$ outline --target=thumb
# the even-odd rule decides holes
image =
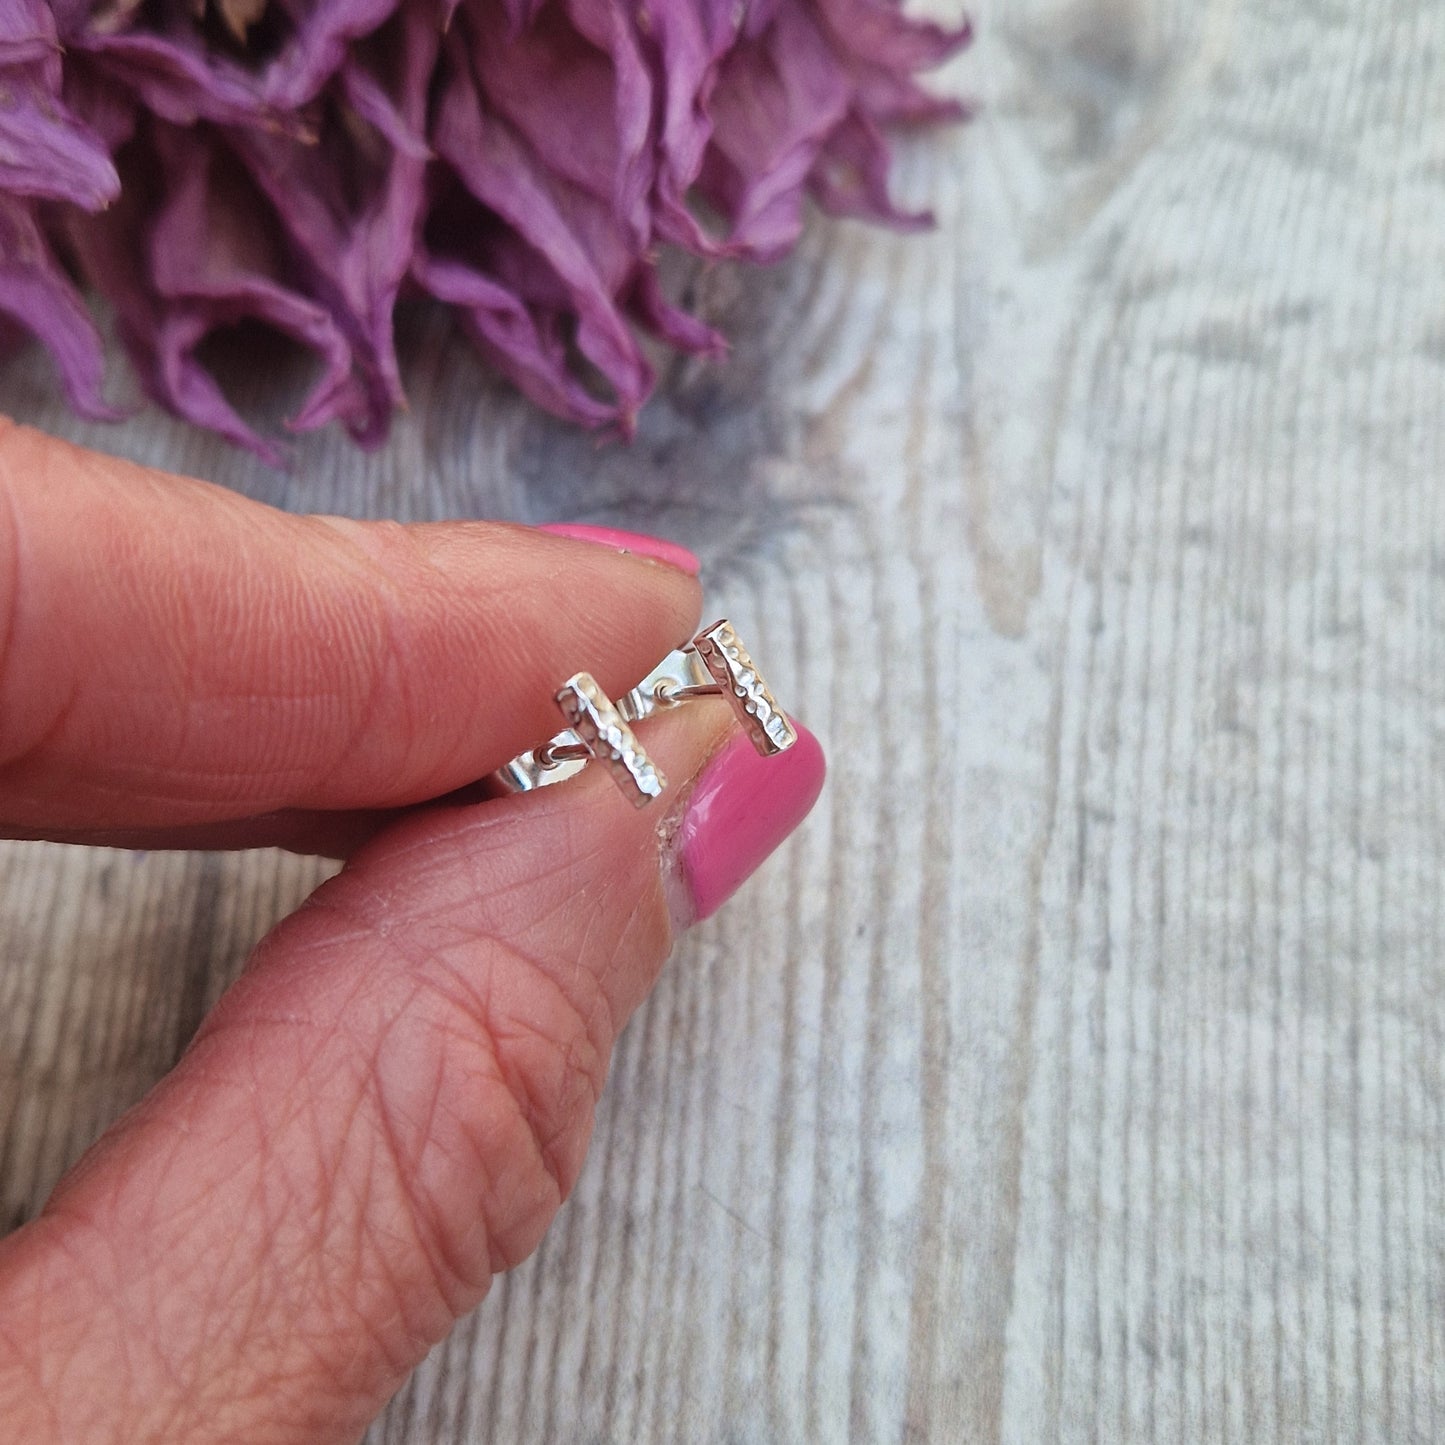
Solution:
[[[673,783],[670,812],[628,808],[599,767],[540,793],[418,813],[382,834],[266,939],[173,1072],[78,1164],[37,1219],[0,1245],[0,1413],[24,1440],[319,1442],[354,1439],[431,1346],[484,1295],[494,1272],[514,1265],[534,1248],[578,1175],[614,1039],[668,955],[675,927],[713,909],[807,813],[822,783],[823,755],[810,733],[780,756],[760,760],[716,701],[682,707],[649,722],[645,741]]]

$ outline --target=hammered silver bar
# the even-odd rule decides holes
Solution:
[[[765,757],[786,751],[796,743],[798,735],[790,720],[777,703],[729,621],[724,618],[695,636],[691,645],[706,672],[730,703],[757,751]]]
[[[556,701],[576,737],[587,749],[591,756],[602,763],[636,807],[645,806],[665,790],[666,780],[640,745],[623,715],[588,673],[580,672],[571,677],[556,694]]]
[[[661,793],[667,784],[632,732],[630,726],[697,696],[723,696],[735,711],[755,749],[765,757],[782,753],[797,741],[796,730],[771,693],[729,621],[723,619],[711,625],[683,647],[674,650],[613,704],[588,673],[578,673],[555,696],[571,727],[490,775],[492,783],[507,793],[527,792],[571,777],[593,759],[603,762],[635,805],[641,807]]]

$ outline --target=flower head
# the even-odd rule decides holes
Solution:
[[[381,441],[403,393],[392,333],[397,298],[419,292],[450,306],[482,352],[538,404],[585,425],[629,429],[655,382],[641,334],[694,354],[721,351],[723,338],[665,297],[656,263],[662,245],[705,256],[776,260],[798,240],[806,197],[828,211],[910,228],[928,219],[899,211],[888,198],[886,126],[956,116],[959,107],[925,93],[914,77],[966,42],[969,33],[905,17],[897,0],[57,0],[13,0],[0,10],[0,311],[48,346],[76,410],[105,417],[102,344],[81,292],[90,287],[111,305],[120,338],[149,395],[174,412],[275,460],[280,453],[235,411],[203,361],[202,342],[217,329],[252,320],[284,333],[316,356],[319,376],[288,425],[302,431],[339,421],[364,445]]]

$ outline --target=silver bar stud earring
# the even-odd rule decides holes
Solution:
[[[589,673],[581,672],[569,679],[554,697],[569,726],[545,744],[514,759],[488,777],[496,792],[525,793],[574,775],[591,760],[604,764],[622,791],[637,808],[645,806],[666,789],[666,779],[644,750],[624,717]]]
[[[636,807],[642,807],[663,792],[667,783],[638,740],[632,728],[658,712],[700,697],[720,696],[729,703],[757,752],[764,756],[776,755],[795,745],[798,735],[729,621],[723,619],[702,630],[685,646],[667,655],[642,681],[613,703],[588,672],[576,673],[555,695],[568,727],[540,747],[523,754],[489,776],[490,783],[501,792],[526,792],[570,777],[591,761],[600,761]]]
[[[779,704],[729,621],[724,618],[699,632],[687,646],[668,655],[647,677],[618,701],[618,709],[627,720],[637,722],[657,711],[697,697],[722,696],[731,706],[758,753],[767,757],[788,750],[797,740],[796,730]]]
[[[595,759],[602,762],[622,790],[637,807],[644,806],[665,791],[666,780],[641,747],[628,723],[589,673],[580,672],[568,680],[556,694],[557,703],[582,747]]]

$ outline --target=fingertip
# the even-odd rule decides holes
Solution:
[[[13,606],[0,715],[0,767],[6,768],[8,826],[29,830],[172,828],[290,809],[349,810],[409,806],[465,785],[556,730],[555,690],[566,677],[585,669],[613,695],[629,687],[696,626],[701,603],[694,558],[670,544],[594,545],[512,524],[470,521],[411,525],[286,514],[221,489],[90,453],[14,425],[0,428],[0,484],[12,506],[0,511],[0,553],[7,516],[14,519],[25,596]]]
[[[746,737],[739,733],[705,764],[686,800],[677,836],[677,862],[684,884],[689,923],[711,917],[807,817],[822,791],[826,774],[826,760],[820,743],[810,731],[796,723],[797,740],[787,751],[771,757],[760,756]]]
[[[632,554],[660,562],[695,577],[700,574],[701,562],[693,552],[673,541],[605,526],[574,523],[549,523],[535,528],[539,532],[603,546],[623,554]]]

